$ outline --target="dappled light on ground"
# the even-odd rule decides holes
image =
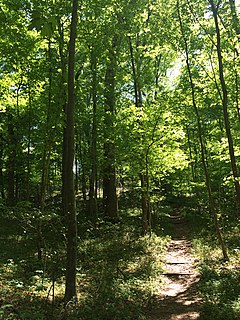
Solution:
[[[150,307],[149,316],[148,320],[194,320],[199,318],[199,308],[201,301],[199,297],[197,296],[196,287],[199,280],[199,275],[196,270],[195,265],[195,261],[191,253],[191,243],[187,238],[187,227],[179,216],[172,216],[171,220],[173,224],[173,237],[169,245],[167,253],[165,258],[164,285],[159,288],[159,292],[153,297]]]

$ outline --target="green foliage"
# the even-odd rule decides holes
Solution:
[[[208,319],[208,317],[213,317],[220,320],[227,319],[239,319],[239,315],[240,285],[239,287],[240,279],[240,275],[239,271],[233,270],[224,269],[217,272],[211,271],[209,267],[202,273],[201,283],[199,289],[202,294],[204,298],[204,303],[202,311],[202,315],[201,319]]]
[[[182,17],[183,31],[188,45],[190,66],[201,128],[199,133],[192,101],[183,36],[180,31],[176,1],[146,1],[82,0],[79,14],[76,49],[76,127],[76,170],[78,174],[79,224],[79,263],[78,268],[79,302],[69,304],[66,310],[56,301],[56,318],[65,312],[67,318],[100,319],[140,319],[144,317],[143,308],[154,290],[156,279],[161,271],[158,253],[163,253],[166,241],[161,234],[168,231],[167,219],[172,207],[181,207],[186,219],[199,227],[194,233],[204,230],[208,242],[195,238],[195,251],[202,263],[202,283],[200,288],[205,298],[203,317],[226,319],[239,319],[239,291],[236,284],[239,279],[238,271],[228,265],[222,269],[214,259],[218,260],[218,246],[215,240],[215,233],[208,210],[208,200],[199,139],[202,134],[214,204],[224,230],[233,265],[237,266],[239,251],[239,226],[234,218],[236,214],[235,195],[224,123],[216,47],[216,33],[208,1],[179,0],[179,9]],[[60,198],[62,170],[62,149],[67,91],[67,60],[70,20],[70,1],[66,0],[0,0],[0,186],[1,250],[0,267],[3,274],[0,315],[3,319],[18,318],[18,309],[22,319],[31,319],[33,312],[37,320],[46,318],[41,309],[45,310],[48,316],[54,308],[49,303],[53,274],[57,283],[58,296],[62,296],[65,254],[65,220],[61,215],[61,202],[53,199]],[[221,32],[221,46],[228,97],[228,110],[235,153],[238,165],[240,152],[239,139],[239,29],[238,8],[234,15],[233,1],[219,2],[218,15]],[[104,148],[109,141],[115,145],[115,163],[120,210],[125,208],[127,212],[121,211],[120,224],[113,225],[99,220],[93,225],[87,221],[87,201],[82,201],[82,195],[89,193],[92,165],[97,166],[96,181],[98,189],[99,216],[101,216],[102,188],[104,165]],[[148,194],[151,205],[153,228],[158,236],[139,238],[141,226],[141,188],[139,176],[143,173],[148,175]],[[116,57],[114,111],[111,117],[113,129],[107,136],[105,120],[106,72],[111,54]],[[141,105],[136,107],[134,82],[137,82]],[[92,157],[92,146],[96,142],[96,159]],[[94,141],[93,125],[96,120],[96,141]],[[36,256],[41,252],[44,260],[40,263]],[[9,301],[2,302],[5,295]]]
[[[30,219],[30,208],[28,203],[21,203],[14,212],[5,217],[1,215],[2,236],[1,257],[0,262],[1,280],[0,301],[4,297],[2,315],[5,311],[3,320],[12,313],[17,319],[17,315],[25,319],[43,319],[51,316],[52,319],[61,319],[61,314],[65,313],[68,319],[130,319],[145,319],[145,308],[150,298],[161,284],[162,262],[162,257],[169,239],[165,236],[154,236],[139,237],[140,224],[139,223],[139,209],[134,209],[123,212],[121,222],[115,224],[103,222],[100,218],[94,226],[82,217],[82,222],[79,227],[80,235],[78,253],[77,283],[80,290],[77,303],[69,303],[65,311],[60,301],[63,293],[64,270],[63,257],[65,250],[63,243],[59,242],[60,226],[54,223],[57,233],[48,238],[44,225],[44,220],[42,220],[43,232],[45,236],[46,245],[42,261],[37,260],[35,244],[31,240],[31,236],[26,233],[22,232],[22,224],[26,227],[25,221]],[[55,289],[55,304],[51,305],[53,274]],[[51,218],[45,217],[48,226],[55,221],[54,214]],[[30,222],[27,227],[31,229]],[[12,305],[6,308],[4,305]],[[9,238],[11,242],[8,247]]]
[[[151,238],[147,237],[139,237],[133,227],[126,225],[126,220],[114,225],[99,221],[96,227],[88,229],[86,235],[87,239],[81,242],[79,254],[80,263],[81,267],[78,280],[80,285],[83,289],[79,299],[79,312],[83,319],[104,319],[108,318],[121,319],[144,319],[144,308],[151,296],[155,291],[160,280],[161,270],[161,259],[167,240],[162,237],[158,237],[154,235]]]
[[[221,253],[215,239],[212,236],[210,229],[204,231],[204,233],[196,235],[193,243],[196,256],[200,259],[199,269],[201,277],[198,289],[203,299],[202,311],[200,319],[208,319],[212,317],[217,320],[229,319],[239,320],[239,310],[240,288],[239,255],[236,255],[236,249],[238,253],[239,244],[236,240],[236,231],[239,235],[239,227],[233,227],[229,226],[225,231],[226,243],[227,241],[230,257],[230,262],[223,262],[219,257]]]

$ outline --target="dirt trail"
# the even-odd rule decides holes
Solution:
[[[148,320],[192,320],[199,319],[199,308],[201,301],[196,292],[196,287],[199,280],[199,275],[196,270],[194,258],[191,253],[191,243],[189,239],[189,234],[187,226],[185,222],[177,212],[174,212],[170,218],[173,226],[173,233],[171,242],[170,242],[165,260],[164,285],[160,288],[158,293],[156,294],[151,302],[151,307],[148,313]]]

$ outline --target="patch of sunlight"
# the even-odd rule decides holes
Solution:
[[[235,0],[236,8],[237,12],[240,13],[240,0]]]

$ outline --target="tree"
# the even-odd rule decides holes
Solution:
[[[115,108],[115,85],[116,63],[116,52],[118,45],[118,37],[115,33],[112,40],[111,47],[109,48],[108,59],[105,78],[105,111],[104,118],[105,116],[104,145],[104,153],[103,176],[103,198],[105,209],[105,215],[113,220],[118,220],[118,202],[116,188],[116,174],[115,143],[115,132],[114,128]]]
[[[77,232],[76,209],[75,197],[74,174],[73,170],[74,164],[74,107],[75,103],[74,84],[75,49],[78,11],[78,0],[72,0],[72,17],[70,33],[68,64],[68,97],[66,109],[66,127],[64,132],[65,136],[64,143],[65,141],[64,148],[63,179],[63,195],[64,213],[67,220],[67,248],[66,271],[65,303],[77,297],[76,286],[76,274],[77,252]]]
[[[189,79],[191,90],[192,103],[196,118],[198,135],[200,146],[201,155],[203,170],[204,168],[205,182],[206,186],[208,195],[209,206],[209,210],[211,215],[213,219],[216,230],[217,235],[222,249],[224,259],[229,260],[227,251],[226,247],[221,231],[219,224],[216,210],[212,193],[210,177],[206,159],[206,150],[203,139],[202,132],[202,127],[199,112],[196,101],[196,97],[195,86],[193,80],[192,72],[190,62],[188,43],[184,32],[184,28],[180,10],[180,4],[178,0],[177,5],[179,22],[182,35],[184,44],[184,48],[186,57],[186,62]]]
[[[226,134],[228,141],[229,154],[230,158],[234,185],[235,189],[236,196],[237,210],[238,217],[240,213],[240,186],[238,178],[238,172],[235,155],[230,123],[229,119],[228,106],[228,97],[227,88],[224,75],[224,69],[222,56],[221,41],[221,37],[218,20],[218,14],[216,6],[213,0],[210,0],[211,9],[213,14],[217,40],[217,45],[218,69],[221,87],[222,93],[222,104],[224,119]]]

